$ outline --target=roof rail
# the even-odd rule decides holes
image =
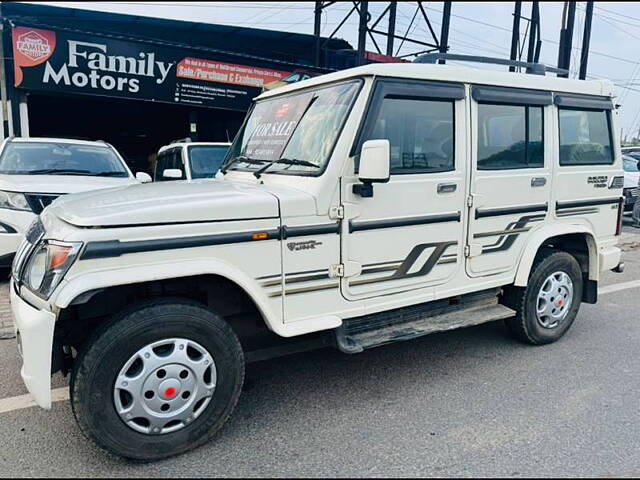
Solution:
[[[430,53],[421,55],[414,59],[413,63],[422,63],[435,64],[439,59],[448,60],[454,60],[471,62],[476,63],[503,65],[526,68],[528,73],[539,75],[545,75],[546,72],[569,75],[567,70],[554,67],[550,67],[540,63],[518,61],[514,60],[490,57],[442,53]]]
[[[190,137],[184,137],[186,138],[177,139],[172,141],[171,143],[191,143],[192,141]]]

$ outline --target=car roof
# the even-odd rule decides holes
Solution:
[[[111,145],[103,141],[93,141],[73,139],[65,138],[43,137],[14,137],[9,140],[13,143],[55,143],[66,144],[81,145],[102,146],[108,148],[112,148]]]
[[[361,77],[392,77],[404,79],[415,79],[489,85],[591,95],[614,96],[613,83],[607,80],[577,80],[557,77],[550,75],[538,75],[513,72],[497,71],[459,66],[418,63],[391,63],[389,64],[371,64],[322,75],[284,86],[274,90],[264,92],[256,99],[262,99],[315,86]]]
[[[229,142],[175,142],[170,144],[163,146],[159,149],[159,153],[171,148],[177,147],[204,146],[224,146],[228,147],[232,144]]]

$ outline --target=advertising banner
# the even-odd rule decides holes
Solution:
[[[192,51],[146,43],[119,40],[80,33],[47,30],[17,25],[12,30],[15,82],[15,87],[32,90],[97,95],[165,102],[206,107],[246,110],[252,98],[261,93],[263,85],[287,76],[290,72],[254,66],[219,61],[206,54],[201,58],[195,58]]]

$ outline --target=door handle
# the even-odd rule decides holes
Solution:
[[[457,184],[455,183],[442,183],[437,185],[437,193],[440,194],[451,193],[455,192],[457,188]]]
[[[531,179],[531,187],[540,187],[545,186],[547,181],[545,177],[535,177]]]

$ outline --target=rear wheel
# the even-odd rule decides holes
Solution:
[[[117,455],[138,460],[154,460],[182,453],[208,441],[229,417],[239,397],[244,376],[244,361],[239,341],[230,327],[222,318],[203,306],[186,301],[174,300],[142,305],[121,315],[95,333],[78,356],[71,383],[73,413],[83,432],[100,446]]]
[[[518,339],[524,342],[537,345],[555,342],[563,336],[571,326],[577,315],[582,298],[583,280],[580,266],[575,258],[568,253],[559,251],[549,250],[543,252],[532,269],[527,287],[522,288],[512,287],[506,297],[506,303],[516,310],[516,316],[505,321],[508,328]]]

